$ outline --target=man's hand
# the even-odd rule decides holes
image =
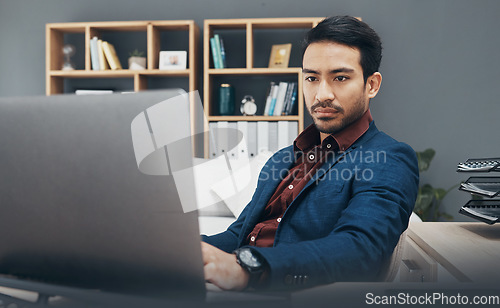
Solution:
[[[244,289],[248,284],[250,274],[237,263],[235,254],[229,254],[209,244],[201,242],[204,265],[204,272],[206,281],[214,284],[224,290],[232,290],[239,291]]]

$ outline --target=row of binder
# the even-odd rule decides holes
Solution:
[[[221,155],[226,154],[231,158],[237,158],[241,155],[245,155],[251,158],[256,156],[261,152],[275,152],[280,149],[292,144],[298,133],[298,121],[238,121],[236,122],[228,121],[209,122],[210,135],[209,146],[209,155],[211,159]],[[243,147],[241,143],[243,139],[245,143]]]
[[[475,219],[489,224],[493,224],[499,221],[500,217],[500,200],[492,198],[499,197],[500,191],[500,177],[490,177],[472,176],[464,182],[460,184],[459,190],[465,191],[482,198],[487,198],[489,199],[471,200],[460,209],[459,213]],[[458,164],[457,169],[458,172],[491,172],[500,171],[500,158],[478,158],[476,159],[468,159],[466,162]]]

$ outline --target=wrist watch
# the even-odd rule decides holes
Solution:
[[[240,112],[244,115],[255,115],[257,110],[257,106],[254,99],[251,95],[246,95],[242,100],[240,108]]]
[[[247,247],[243,247],[238,249],[233,252],[236,256],[237,262],[240,266],[250,274],[249,279],[248,286],[253,288],[257,284],[261,276],[264,271],[265,260],[257,254],[253,253],[251,249]]]

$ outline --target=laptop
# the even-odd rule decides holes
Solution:
[[[172,175],[153,175],[141,172],[132,137],[131,124],[136,117],[156,104],[185,93],[182,89],[136,93],[83,96],[75,95],[0,98],[0,274],[22,280],[120,293],[172,298],[204,298],[205,290],[197,211],[184,211]],[[189,123],[189,106],[173,116],[180,123]],[[189,135],[189,125],[176,125],[179,134]],[[190,142],[180,142],[177,146],[184,146],[184,153],[191,153]]]

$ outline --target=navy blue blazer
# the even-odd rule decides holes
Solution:
[[[367,281],[375,279],[383,262],[390,257],[402,233],[406,229],[417,196],[419,176],[416,154],[410,146],[395,140],[377,129],[373,121],[368,130],[346,151],[331,155],[286,210],[275,235],[274,246],[269,248],[251,247],[268,262],[270,271],[268,281],[271,287],[277,289],[311,286],[339,281]],[[203,235],[203,240],[227,252],[231,252],[244,245],[248,235],[260,220],[269,199],[294,163],[293,145],[277,152],[269,159],[260,172],[257,188],[250,202],[238,218],[225,232],[209,237]]]

